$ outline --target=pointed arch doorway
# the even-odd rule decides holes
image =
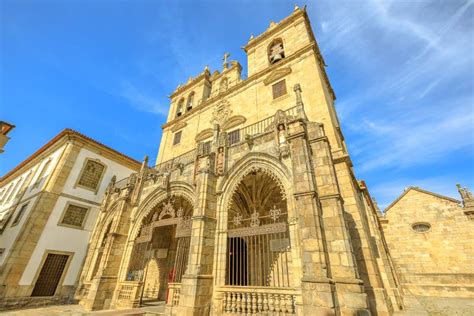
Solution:
[[[222,314],[244,314],[275,313],[294,314],[296,310],[292,268],[293,261],[288,220],[288,209],[285,192],[280,182],[271,174],[261,169],[253,170],[243,177],[234,190],[227,208],[227,236],[225,260],[225,277],[224,284],[220,289],[223,298],[221,306]]]
[[[187,200],[179,196],[173,196],[157,206],[143,219],[141,227],[132,250],[125,281],[137,281],[141,283],[140,304],[152,304],[156,302],[163,302],[169,299],[169,288],[179,286],[183,275],[187,267],[191,232],[191,226],[192,204]]]

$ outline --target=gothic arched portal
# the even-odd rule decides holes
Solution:
[[[287,204],[284,191],[279,183],[267,173],[260,170],[255,170],[243,177],[233,193],[228,209],[228,230],[226,268],[226,275],[225,284],[235,286],[289,287],[291,278],[291,266],[292,258],[290,248],[290,240],[287,221],[288,215]]]
[[[144,285],[142,297],[150,299],[166,300],[167,294],[167,290],[169,283],[180,283],[187,266],[191,231],[191,219],[193,208],[191,203],[186,199],[180,196],[172,196],[167,199],[157,204],[143,219],[139,230],[138,235],[135,239],[128,266],[126,281],[142,281]]]

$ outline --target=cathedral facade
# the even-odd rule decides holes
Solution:
[[[364,182],[356,179],[334,107],[335,96],[325,71],[325,64],[304,9],[296,8],[291,15],[278,23],[272,23],[263,34],[251,38],[244,48],[248,59],[248,78],[241,79],[242,66],[225,55],[222,70],[211,73],[208,68],[172,93],[168,119],[165,123],[156,166],[149,167],[146,157],[140,171],[123,180],[111,182],[106,192],[92,236],[76,296],[88,310],[132,308],[149,299],[166,300],[166,313],[180,315],[269,314],[328,315],[389,315],[404,307],[400,284],[381,229],[380,213],[371,198]]]

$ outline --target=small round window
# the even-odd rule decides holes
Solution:
[[[427,223],[416,223],[412,225],[412,230],[416,232],[422,233],[427,232],[431,229],[431,225]]]

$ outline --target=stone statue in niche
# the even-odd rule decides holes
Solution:
[[[224,147],[220,146],[218,149],[216,160],[216,174],[219,175],[223,175],[225,171],[225,152]]]
[[[288,157],[289,153],[289,147],[287,139],[286,130],[285,124],[281,123],[277,125],[277,136],[279,149],[281,157],[285,158]]]

